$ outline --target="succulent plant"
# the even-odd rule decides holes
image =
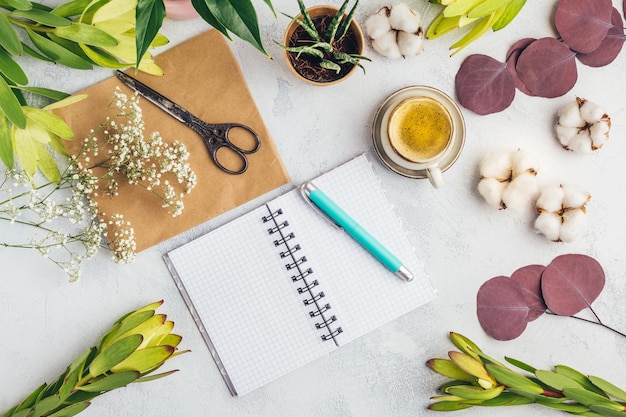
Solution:
[[[476,406],[509,406],[535,403],[542,406],[581,416],[626,416],[626,408],[623,403],[626,399],[626,392],[613,384],[599,377],[586,375],[570,367],[562,365],[555,366],[553,370],[540,370],[513,358],[505,358],[507,362],[524,372],[515,371],[485,354],[474,342],[459,333],[450,332],[450,339],[459,350],[448,352],[449,359],[431,358],[426,364],[434,371],[451,379],[439,387],[442,394],[431,398],[436,401],[430,405],[429,409],[437,411],[451,411],[464,409]]]
[[[364,67],[360,64],[361,59],[369,61],[370,59],[356,53],[348,53],[339,49],[338,46],[347,34],[359,1],[357,0],[347,14],[345,14],[348,6],[349,0],[345,0],[328,25],[325,30],[319,30],[316,26],[314,22],[302,0],[298,0],[301,18],[283,14],[294,21],[303,28],[311,39],[307,45],[293,46],[278,44],[286,50],[296,54],[298,60],[303,55],[307,56],[319,67],[340,73],[342,64],[350,64],[358,66],[364,71]]]
[[[168,360],[187,351],[177,351],[182,337],[171,332],[175,324],[163,314],[155,314],[155,310],[164,302],[158,301],[125,315],[117,320],[96,346],[89,348],[76,358],[60,376],[52,383],[39,386],[19,404],[5,412],[1,417],[24,417],[29,416],[70,417],[79,413],[88,407],[92,399],[104,393],[127,385],[133,382],[149,381],[172,374],[175,370],[149,376]]]

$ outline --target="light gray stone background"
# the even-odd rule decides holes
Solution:
[[[545,369],[562,363],[626,387],[626,339],[598,326],[568,318],[544,316],[530,324],[522,336],[513,341],[499,342],[486,335],[477,321],[475,296],[480,285],[493,276],[506,275],[527,264],[546,264],[560,254],[581,253],[595,257],[606,270],[606,287],[593,306],[607,324],[626,331],[626,252],[626,163],[626,104],[626,51],[607,67],[593,68],[578,64],[579,78],[574,89],[562,97],[551,99],[530,97],[518,92],[512,106],[497,114],[482,117],[463,109],[467,128],[466,145],[458,162],[444,174],[448,184],[437,191],[426,181],[403,178],[381,165],[372,149],[372,120],[381,101],[400,88],[420,84],[436,87],[454,97],[454,78],[462,60],[471,53],[483,53],[503,61],[509,46],[523,37],[557,36],[552,21],[557,1],[530,1],[510,26],[498,33],[489,33],[452,58],[447,50],[458,34],[426,42],[426,49],[419,57],[402,60],[383,59],[367,46],[366,74],[358,73],[339,85],[321,88],[309,86],[293,77],[282,58],[282,50],[271,40],[280,40],[289,20],[280,14],[276,19],[261,1],[257,2],[264,43],[275,59],[269,59],[238,39],[231,47],[295,186],[366,151],[371,154],[377,172],[438,292],[437,300],[242,398],[231,397],[160,256],[248,211],[284,190],[278,190],[141,253],[132,265],[115,265],[104,250],[85,266],[81,281],[70,284],[64,274],[36,253],[0,248],[0,393],[0,410],[8,409],[42,383],[56,378],[75,356],[94,343],[117,317],[154,300],[165,299],[162,309],[176,324],[175,331],[184,336],[182,347],[193,351],[171,361],[164,367],[181,371],[160,381],[132,385],[97,398],[82,416],[231,416],[390,417],[436,415],[425,409],[443,379],[424,366],[428,358],[445,356],[452,346],[447,337],[449,331],[464,333],[497,359],[508,355]],[[477,192],[479,162],[486,151],[522,148],[535,154],[541,162],[541,184],[564,183],[578,185],[593,195],[588,207],[589,226],[583,237],[573,243],[552,243],[533,231],[534,212],[497,211],[489,207]],[[578,95],[601,104],[614,120],[610,140],[603,149],[592,155],[577,156],[562,149],[552,133],[557,110]],[[25,58],[21,60],[33,84],[72,93],[113,75],[112,69],[78,71]],[[158,53],[210,28],[200,19],[185,21],[166,20],[162,30],[171,44],[154,52]],[[532,405],[508,409],[473,409],[454,413],[465,416],[555,416],[562,413]],[[372,0],[363,2],[356,17],[361,23],[387,2]],[[425,28],[438,9],[423,0],[407,0],[412,7],[424,13]],[[296,15],[296,0],[273,0],[276,10]],[[11,225],[0,223],[0,236],[15,235]],[[621,2],[612,1],[621,12]]]

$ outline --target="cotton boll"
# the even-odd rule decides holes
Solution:
[[[383,7],[379,12],[371,16],[366,20],[365,24],[366,32],[370,38],[375,39],[379,38],[392,30],[390,24],[388,15],[390,10],[388,7]]]
[[[481,164],[480,175],[485,178],[490,177],[504,181],[510,179],[512,172],[511,153],[508,151],[501,151],[497,152],[493,152],[486,157]]]
[[[588,153],[593,151],[592,142],[591,138],[588,131],[584,130],[577,133],[577,134],[571,137],[568,145],[566,148],[569,150],[580,153]]]
[[[502,193],[502,200],[507,208],[510,208],[516,210],[520,210],[528,206],[529,201],[533,199],[537,192],[536,175],[530,172],[523,172],[523,173],[515,177],[508,185]]]
[[[580,107],[580,114],[584,121],[588,123],[594,123],[599,120],[603,118],[606,114],[603,108],[592,102],[588,100],[583,99],[583,103]]]
[[[409,8],[407,4],[403,3],[393,4],[389,17],[389,21],[393,29],[400,31],[411,33],[416,33],[420,26],[421,17],[419,13]]]
[[[398,32],[397,39],[397,44],[401,54],[405,57],[410,57],[419,55],[424,49],[424,43],[423,32],[420,28],[417,33],[411,33],[402,31]]]
[[[538,171],[538,164],[533,155],[521,149],[511,154],[511,160],[512,170],[513,176],[517,176],[523,173],[527,172],[535,174],[535,176]]]
[[[564,148],[569,149],[569,145],[573,137],[577,135],[579,131],[579,127],[564,126],[558,123],[555,127],[556,134],[559,141]]]
[[[540,211],[557,212],[561,210],[563,206],[564,192],[563,188],[560,186],[553,187],[548,187],[542,190],[541,194],[537,200],[536,205],[538,210]]]
[[[555,242],[560,240],[560,233],[562,224],[562,220],[560,216],[554,213],[548,212],[542,212],[535,221],[534,226],[536,230],[544,235],[548,239]]]
[[[569,103],[560,109],[558,112],[559,125],[567,127],[576,127],[576,128],[584,126],[586,123],[582,117],[580,113],[580,107],[578,102],[574,101]]]
[[[396,31],[391,31],[386,34],[376,39],[372,39],[372,46],[375,51],[381,55],[391,59],[395,59],[403,57],[396,41]]]
[[[589,128],[589,132],[592,142],[592,146],[594,149],[598,149],[602,147],[606,142],[608,140],[610,128],[610,122],[602,121],[596,123]]]
[[[591,197],[589,193],[582,190],[577,187],[569,185],[566,185],[561,187],[563,191],[563,196],[562,203],[563,207],[568,208],[578,208],[583,207],[590,201]]]
[[[583,209],[579,208],[575,209],[569,210],[563,214],[563,220],[560,231],[560,240],[564,242],[570,242],[575,240],[583,234],[586,229],[587,223],[587,217]]]
[[[501,182],[494,178],[484,178],[479,182],[478,186],[478,190],[488,204],[497,209],[502,209],[506,208],[502,200],[502,195],[507,183]]]

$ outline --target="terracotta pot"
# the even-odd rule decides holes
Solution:
[[[336,84],[346,79],[354,73],[359,68],[355,64],[349,71],[340,78],[332,81],[322,82],[309,79],[303,76],[293,67],[289,52],[285,50],[284,52],[284,56],[291,70],[297,77],[306,82],[318,86],[324,86]],[[306,9],[313,20],[317,17],[329,15],[334,16],[339,9],[337,7],[328,5],[311,6],[310,8]],[[364,37],[362,29],[355,19],[352,19],[349,30],[354,33],[358,51],[356,53],[362,56],[364,48]],[[295,21],[291,21],[285,32],[283,41],[283,45],[289,45],[289,42],[293,34],[299,25]],[[303,17],[299,13],[296,18],[300,19]]]

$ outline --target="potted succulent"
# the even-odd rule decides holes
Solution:
[[[286,59],[294,73],[300,78],[315,85],[330,85],[343,80],[350,75],[359,67],[365,71],[360,61],[370,59],[362,55],[364,47],[364,40],[363,33],[358,23],[353,18],[359,0],[356,1],[350,11],[346,15],[346,10],[350,0],[345,0],[339,8],[332,6],[314,6],[306,8],[302,0],[298,0],[300,14],[295,17],[282,13],[292,20],[286,30],[282,46],[285,52]]]

